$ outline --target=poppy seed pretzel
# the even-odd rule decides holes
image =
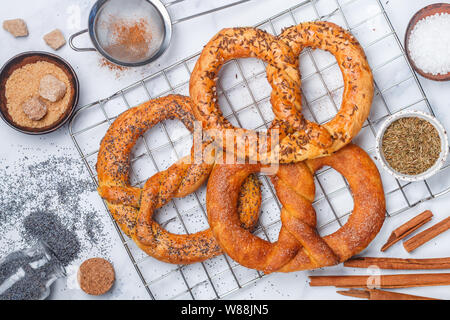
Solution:
[[[201,261],[218,255],[222,252],[209,229],[192,234],[184,235],[169,233],[151,218],[154,212],[166,204],[173,198],[183,197],[197,190],[208,177],[214,164],[214,156],[211,154],[200,163],[194,163],[193,153],[181,159],[167,169],[156,174],[148,179],[143,189],[130,186],[129,180],[130,168],[130,154],[138,139],[149,129],[160,122],[169,119],[179,119],[192,132],[195,119],[191,111],[191,102],[189,98],[178,95],[171,95],[165,97],[152,100],[124,112],[112,123],[101,143],[97,163],[97,169],[99,185],[98,190],[102,198],[104,198],[113,217],[125,234],[132,238],[140,248],[150,255],[162,261],[179,264],[187,264]],[[253,228],[257,222],[261,200],[259,182],[256,177],[252,176],[245,181],[240,193],[239,208],[242,226],[249,229]],[[201,148],[205,148],[210,142],[206,140]]]
[[[369,114],[372,102],[374,86],[372,73],[364,52],[357,40],[352,34],[334,23],[321,21],[303,23],[286,29],[277,37],[291,48],[295,55],[299,56],[304,48],[321,49],[333,54],[342,73],[344,88],[341,106],[336,115],[329,121],[321,125],[331,136],[333,143],[322,151],[322,155],[330,154],[338,150],[350,142],[359,132]],[[281,141],[279,151],[284,162],[295,162],[319,156],[297,151],[305,142],[302,132],[296,132],[287,136]],[[267,65],[267,74],[273,72],[273,66]]]
[[[210,226],[214,235],[226,254],[245,267],[260,270],[266,273],[275,272],[289,272],[334,265],[344,261],[363,250],[374,238],[382,226],[385,216],[385,198],[379,172],[370,157],[360,147],[350,144],[332,155],[293,164],[281,165],[277,174],[271,177],[278,197],[283,207],[281,211],[281,228],[277,242],[272,243],[257,237],[240,227],[236,207],[238,192],[241,183],[248,175],[260,171],[263,166],[259,164],[225,165],[215,165],[209,179],[207,189],[207,209]],[[322,238],[316,231],[316,214],[312,204],[315,193],[313,174],[323,166],[330,166],[342,174],[348,181],[354,200],[354,208],[346,223],[337,231]]]
[[[301,147],[304,154],[315,156],[330,146],[332,142],[330,134],[316,123],[308,122],[299,111],[301,106],[300,77],[297,58],[286,44],[275,37],[260,29],[247,27],[223,29],[212,38],[203,49],[191,75],[190,82],[190,95],[194,105],[194,113],[197,119],[201,120],[204,127],[208,129],[229,129],[233,128],[229,121],[223,116],[218,105],[217,82],[220,69],[228,61],[236,58],[255,57],[262,60],[272,66],[267,73],[267,78],[272,88],[271,102],[276,119],[286,123],[289,130],[281,132],[280,137],[295,132],[302,137],[304,142]],[[262,152],[258,151],[259,140],[256,144],[246,139],[245,135],[251,134],[250,130],[238,129],[236,141],[242,137],[246,147],[245,154],[238,157],[268,163],[273,163],[272,159],[276,159],[271,149]],[[285,162],[285,155],[281,154],[280,158],[281,162]],[[291,152],[300,152],[300,150],[294,150]],[[235,147],[240,142],[235,142]]]

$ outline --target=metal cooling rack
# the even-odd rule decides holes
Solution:
[[[419,109],[435,115],[421,86],[406,57],[404,50],[382,5],[379,0],[307,0],[264,21],[256,26],[274,34],[279,34],[282,28],[305,21],[326,20],[334,22],[351,31],[361,43],[368,57],[375,78],[375,95],[371,113],[360,133],[354,141],[375,158],[375,137],[379,124],[391,114],[404,109]],[[122,234],[118,226],[114,223],[129,256],[151,299],[221,299],[266,276],[262,273],[242,267],[225,255],[192,265],[179,266],[162,263],[142,253],[132,241]],[[121,90],[109,97],[84,106],[78,109],[69,126],[70,134],[77,149],[93,180],[97,183],[95,166],[99,144],[108,127],[120,113],[147,100],[173,93],[188,95],[189,78],[199,54],[180,61]],[[219,101],[224,115],[235,125],[257,130],[267,129],[273,118],[270,103],[270,88],[265,77],[265,64],[255,59],[240,59],[227,63],[221,72],[219,87]],[[342,77],[335,59],[325,51],[305,49],[300,56],[304,113],[307,118],[319,123],[327,122],[336,114],[341,102],[343,87]],[[133,151],[131,183],[139,187],[153,174],[168,167],[179,158],[189,152],[192,143],[190,134],[179,122],[167,121],[146,132]],[[315,177],[317,190],[314,204],[318,217],[319,233],[328,234],[343,225],[351,212],[353,203],[346,180],[335,171],[328,168],[318,172]],[[396,180],[380,168],[386,194],[388,217],[401,213],[423,202],[450,192],[441,186],[448,186],[448,169],[450,165],[447,161],[439,174],[423,182],[407,183]],[[171,232],[186,233],[196,232],[208,226],[205,205],[205,186],[185,199],[176,199],[161,209],[157,215],[158,221]],[[263,198],[260,222],[255,234],[270,241],[276,240],[280,227],[279,212],[280,206],[272,186],[266,177],[261,177]]]

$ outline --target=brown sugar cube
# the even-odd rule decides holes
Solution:
[[[93,295],[100,295],[104,294],[110,290],[115,281],[115,274],[114,269],[110,262],[102,258],[92,258],[83,262],[80,267],[78,271],[78,279],[81,289],[88,294]]]
[[[41,97],[50,101],[53,102],[59,101],[61,99],[65,96],[67,89],[66,84],[54,76],[52,75],[46,75],[40,79],[39,93]]]
[[[43,38],[47,44],[48,45],[55,50],[57,50],[63,46],[64,44],[65,46],[66,41],[63,34],[62,33],[59,29],[55,29],[49,33],[44,36]]]
[[[13,19],[11,20],[5,20],[3,23],[3,28],[7,31],[11,33],[14,37],[23,37],[28,36],[28,31],[27,26],[24,20],[20,19]]]
[[[24,112],[29,119],[37,121],[42,119],[47,113],[47,109],[46,105],[37,97],[35,96],[23,103],[22,107]]]

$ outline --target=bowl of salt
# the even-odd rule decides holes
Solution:
[[[431,80],[442,81],[450,81],[450,4],[446,3],[437,3],[425,7],[418,11],[411,19],[408,25],[405,36],[405,49],[408,60],[417,73],[426,78]]]

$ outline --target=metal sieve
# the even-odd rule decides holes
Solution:
[[[129,67],[141,66],[149,63],[153,61],[163,54],[167,49],[170,43],[172,36],[172,25],[207,14],[221,10],[246,2],[251,0],[242,0],[176,20],[172,20],[167,10],[168,7],[186,1],[184,0],[177,0],[164,4],[158,0],[98,0],[93,6],[90,12],[88,20],[88,28],[80,31],[70,36],[69,40],[69,44],[72,49],[76,51],[97,51],[108,60],[118,65]],[[133,49],[124,45],[118,46],[114,37],[114,32],[112,32],[112,25],[118,21],[132,22],[145,21],[146,27],[151,35],[151,39],[145,47],[145,50],[140,50],[138,54],[133,54]],[[94,48],[81,48],[76,46],[73,42],[75,38],[87,32],[88,32]]]

